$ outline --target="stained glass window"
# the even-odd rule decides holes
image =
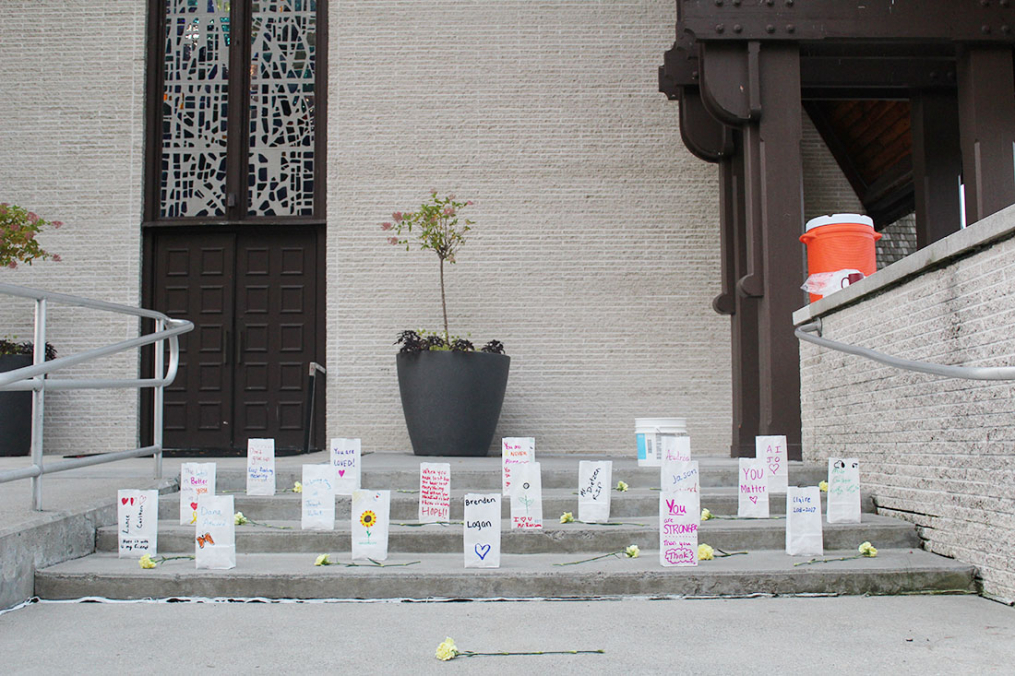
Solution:
[[[225,213],[226,135],[228,110],[229,0],[167,0],[162,130],[162,153],[160,214],[164,217],[219,216]]]
[[[313,211],[314,177],[314,91],[317,2],[307,0],[253,0],[251,16],[251,46],[249,188],[249,212],[253,215],[311,215]]]

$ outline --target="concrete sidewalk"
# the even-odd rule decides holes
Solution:
[[[879,597],[625,600],[580,602],[358,603],[244,604],[42,603],[0,615],[0,652],[6,674],[79,673],[249,673],[468,674],[663,674],[898,674],[1011,673],[1015,644],[1015,609],[974,596]],[[435,647],[448,635],[463,649],[477,652],[604,649],[606,654],[477,657],[442,663],[434,658]]]

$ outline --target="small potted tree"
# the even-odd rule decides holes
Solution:
[[[455,264],[457,251],[463,244],[473,222],[460,216],[461,211],[472,205],[472,201],[458,202],[454,195],[439,198],[436,191],[432,191],[429,199],[415,212],[394,212],[391,221],[382,224],[381,229],[389,233],[388,244],[409,248],[414,240],[421,250],[433,250],[439,261],[443,332],[403,331],[396,342],[401,348],[396,360],[401,402],[414,454],[425,456],[486,456],[489,450],[502,407],[511,361],[499,340],[492,340],[478,352],[469,340],[450,334],[444,281],[445,265]]]
[[[45,227],[51,225],[57,229],[63,224],[59,221],[46,221],[34,213],[16,205],[1,203],[0,208],[0,268],[16,269],[19,262],[31,265],[34,260],[50,260],[61,261],[59,255],[51,254],[41,248],[35,236]],[[0,392],[0,456],[26,455],[30,452],[31,432],[31,393],[27,391]],[[0,339],[0,374],[32,365],[34,347],[31,342],[17,342],[13,339]],[[55,359],[56,354],[52,345],[46,344],[46,360]]]

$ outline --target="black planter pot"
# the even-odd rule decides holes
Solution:
[[[414,354],[398,354],[396,360],[402,405],[414,454],[424,456],[487,456],[502,408],[511,360],[507,355],[476,352],[425,351]]]
[[[28,391],[0,391],[0,456],[24,456],[29,454],[31,446],[31,433],[32,393]],[[0,355],[0,373],[14,370],[32,365],[34,356],[18,354],[14,355]]]

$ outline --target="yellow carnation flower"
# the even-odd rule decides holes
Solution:
[[[629,485],[622,480],[618,482],[616,489],[620,492],[627,492],[629,489]]]
[[[827,492],[829,487],[827,481],[823,480],[819,482],[818,486],[820,491],[823,492]]]
[[[714,549],[710,546],[704,543],[698,545],[698,560],[710,560],[714,559]]]
[[[322,554],[317,557],[314,564],[316,566],[324,566],[331,565],[331,560],[330,562],[329,554]]]
[[[438,647],[436,651],[436,658],[444,661],[448,661],[458,656],[459,652],[452,637],[447,637]]]
[[[701,520],[705,521],[715,518],[708,508],[703,508],[701,514]]]
[[[293,492],[298,493],[302,493],[302,486],[301,482],[297,481],[295,481],[293,487]]]
[[[638,558],[640,554],[640,548],[636,545],[632,544],[626,548],[625,553],[627,557],[632,558]]]
[[[564,512],[560,518],[560,524],[571,523],[575,521],[572,512]]]
[[[238,526],[243,525],[249,523],[249,520],[244,516],[242,512],[236,512],[234,515],[234,524]]]
[[[157,563],[151,559],[150,554],[145,554],[139,559],[139,564],[142,569],[152,569],[157,567]]]
[[[877,550],[868,540],[859,546],[858,550],[861,555],[868,557],[873,558],[877,556]]]

